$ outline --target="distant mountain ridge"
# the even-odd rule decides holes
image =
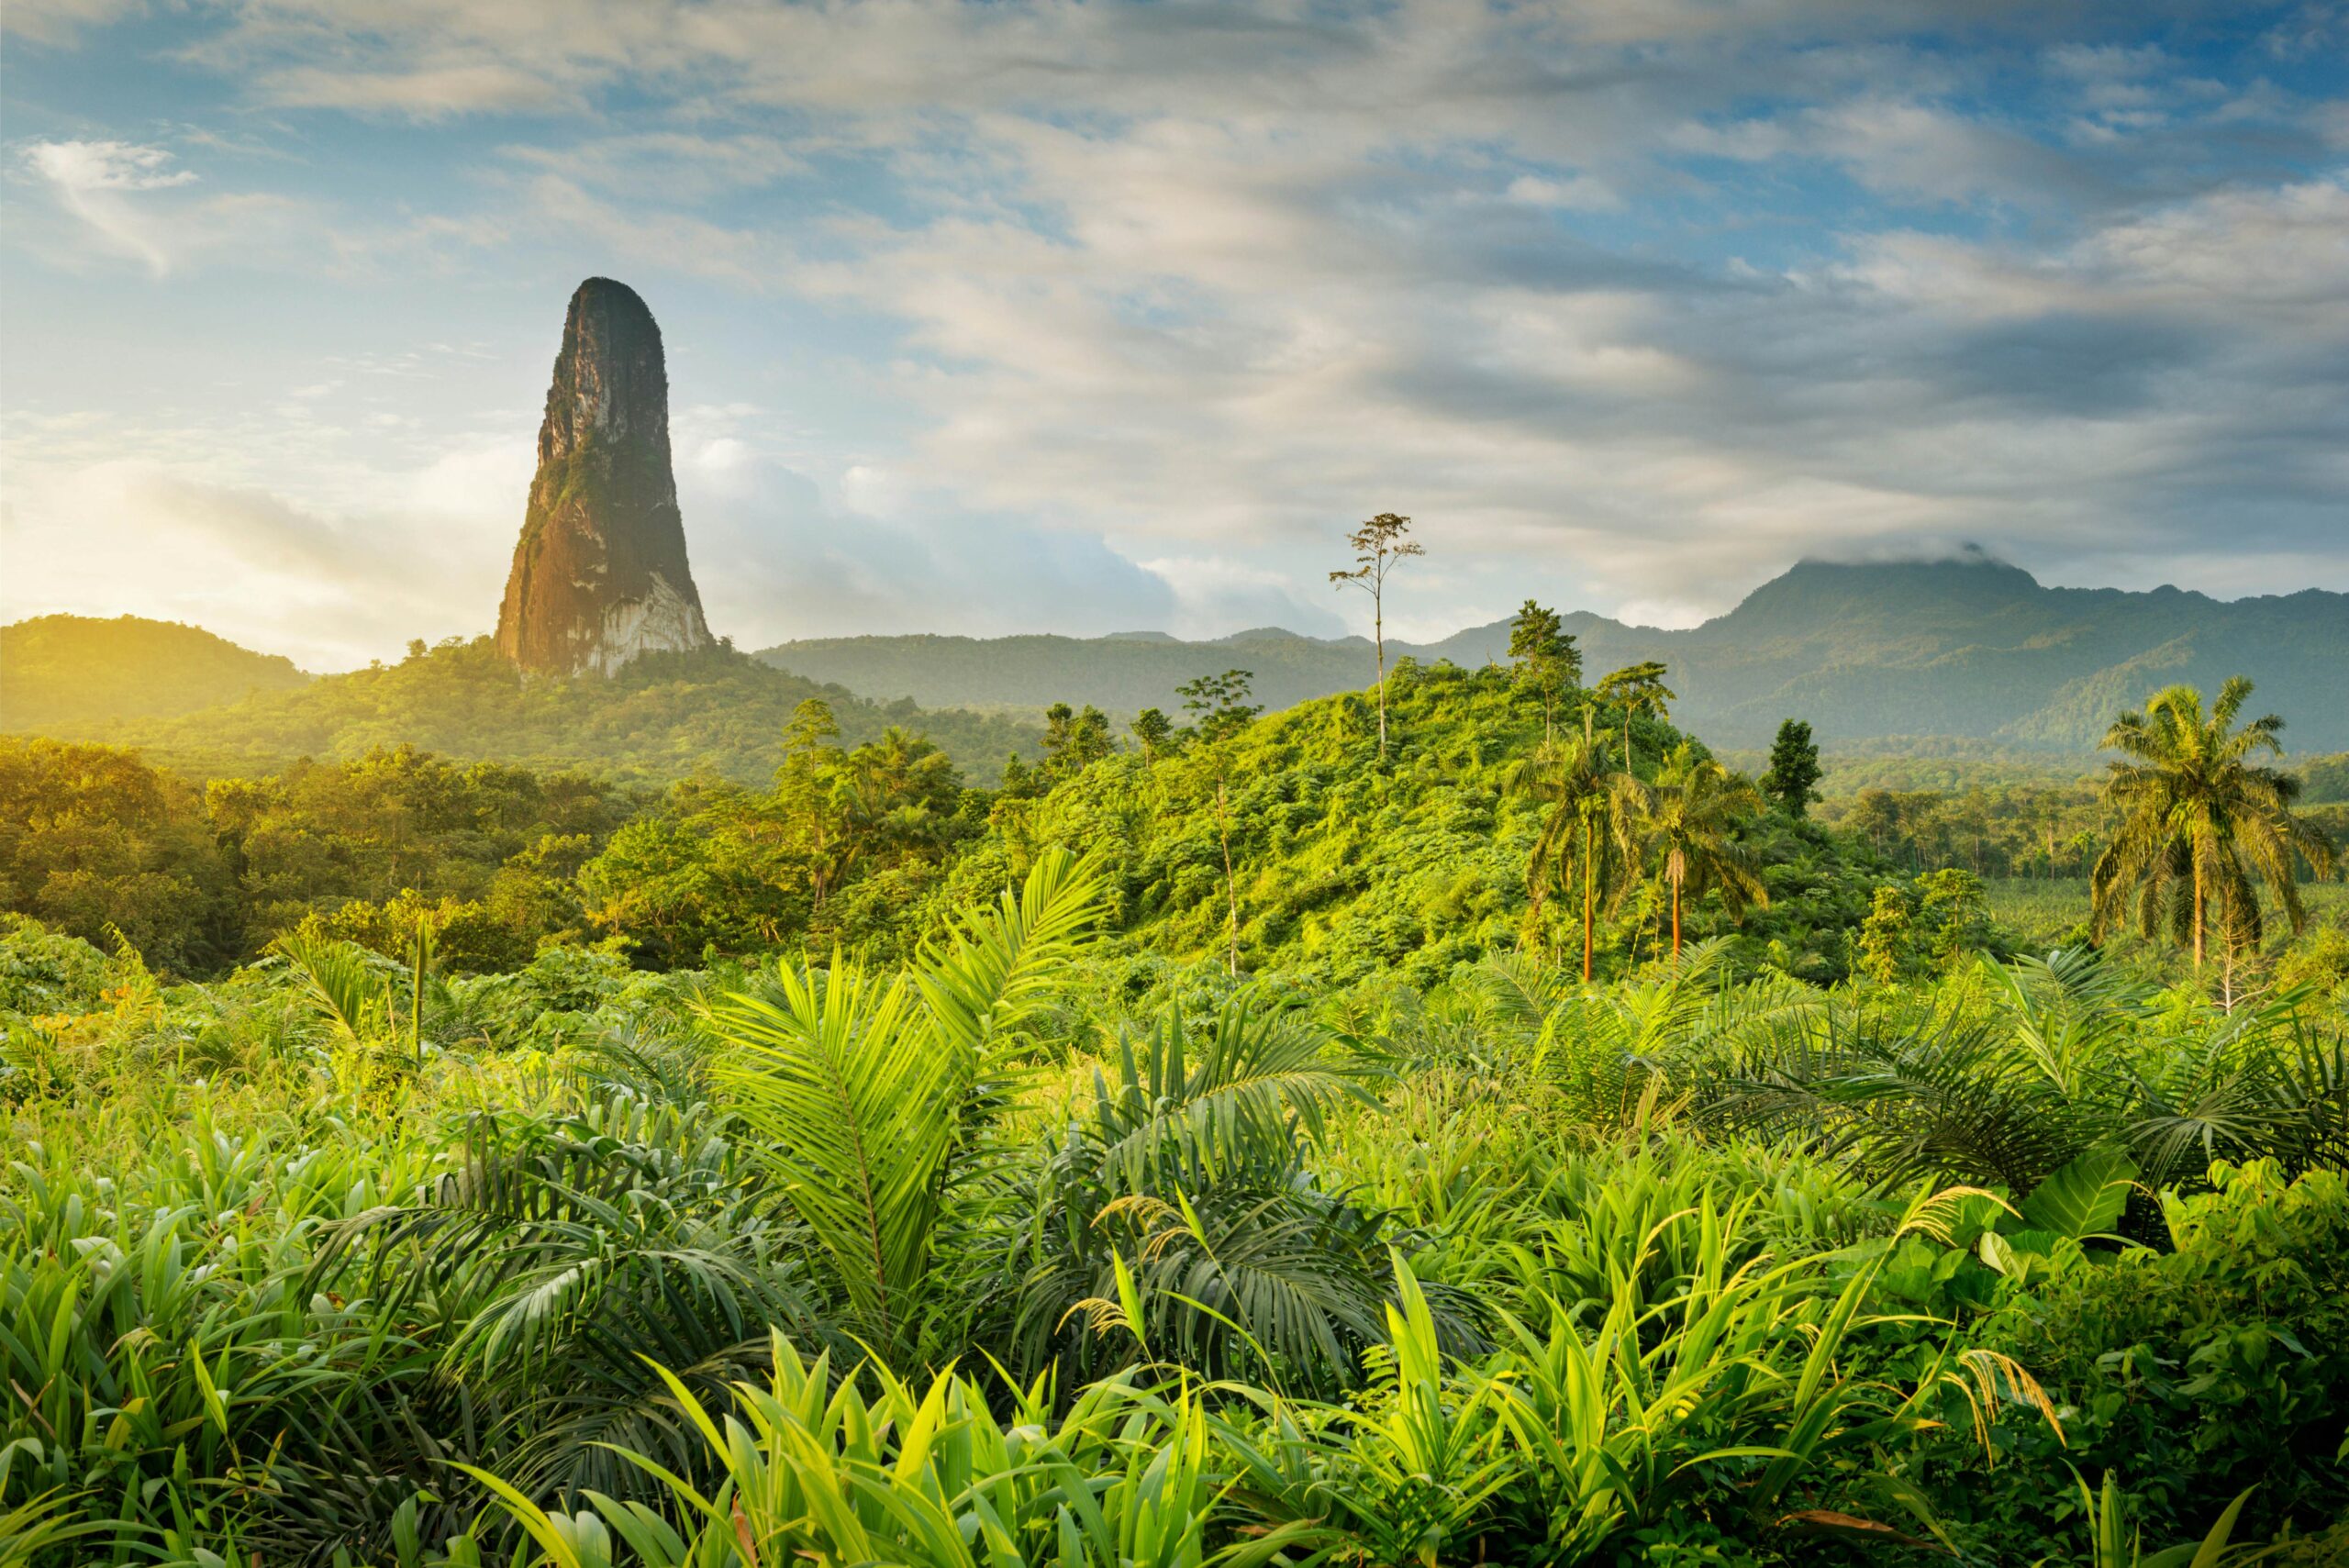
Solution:
[[[195,626],[124,616],[109,619],[56,613],[0,627],[0,731],[79,734],[120,720],[170,717],[243,699],[251,694],[296,689],[312,679],[286,658],[252,651]]]
[[[1636,627],[1581,611],[1564,617],[1580,642],[1588,676],[1651,657],[1670,666],[1676,721],[1720,746],[1763,745],[1784,717],[1806,717],[1827,744],[1848,747],[1921,736],[1972,737],[2023,749],[2092,750],[2116,712],[2177,681],[2211,688],[2236,673],[2255,680],[2257,710],[2282,712],[2296,752],[2349,748],[2349,595],[2321,590],[2225,601],[2168,586],[2149,591],[2045,587],[2021,568],[1976,553],[1935,562],[1853,563],[1806,561],[1757,588],[1729,613],[1684,631]],[[1267,628],[1192,643],[1138,632],[1090,639],[1037,635],[986,639],[930,636],[835,638],[784,643],[757,656],[794,673],[877,698],[909,697],[925,706],[1092,703],[1117,713],[1177,706],[1176,684],[1230,666],[1252,670],[1258,699],[1277,707],[1371,682],[1370,647],[1364,639],[1323,639]],[[1389,656],[1475,665],[1506,658],[1506,619],[1422,645],[1388,642]]]
[[[659,661],[611,689],[527,691],[486,646],[436,650],[431,660],[314,680],[290,662],[177,623],[54,615],[0,627],[0,730],[150,746],[164,756],[235,772],[408,740],[455,755],[608,768],[639,779],[708,771],[748,780],[763,776],[791,703],[819,691],[841,703],[853,739],[894,722],[927,730],[979,780],[992,779],[1007,751],[1034,755],[1034,729],[1009,714],[941,710],[1041,707],[1055,700],[1094,704],[1121,716],[1152,705],[1176,713],[1180,683],[1237,666],[1254,671],[1257,699],[1275,708],[1370,684],[1370,643],[1258,628],[1204,642],[1139,631],[1085,639],[1041,634],[987,639],[928,635],[831,639],[785,644],[756,656],[798,682],[734,656]],[[2045,588],[2019,568],[1982,558],[1855,566],[1806,562],[1760,587],[1728,614],[1686,631],[1639,628],[1580,611],[1564,618],[1580,640],[1588,676],[1651,657],[1669,665],[1675,722],[1722,749],[1761,748],[1784,717],[1806,717],[1831,750],[1909,751],[1928,737],[2078,757],[2093,749],[2115,713],[2180,680],[2211,690],[2234,673],[2256,681],[2255,711],[2282,713],[2294,754],[2349,751],[2349,595],[2318,590],[2228,602],[2185,591]],[[1389,642],[1389,656],[1475,666],[1506,658],[1506,620],[1422,645]]]

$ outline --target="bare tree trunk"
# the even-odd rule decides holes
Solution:
[[[1229,820],[1223,775],[1218,774],[1218,801],[1219,831],[1226,873],[1229,911],[1228,921],[1228,973],[1237,975],[1237,930],[1238,910],[1235,879],[1230,844]]]
[[[1591,827],[1586,822],[1585,828],[1585,872],[1583,934],[1583,980],[1586,985],[1592,980],[1594,966],[1595,891],[1595,866]]]
[[[1374,584],[1374,617],[1379,736],[1379,757],[1383,764],[1387,757],[1387,727],[1383,651],[1383,592],[1379,585]]]
[[[1672,886],[1672,956],[1675,963],[1680,955],[1682,943],[1681,918],[1681,883],[1674,879]]]

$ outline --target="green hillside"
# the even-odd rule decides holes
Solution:
[[[195,627],[127,616],[107,619],[59,614],[28,619],[0,628],[0,731],[73,736],[97,732],[116,720],[175,715],[239,700],[251,693],[299,688],[310,678],[285,658],[252,651]]]
[[[1572,912],[1552,906],[1538,928],[1528,928],[1526,863],[1546,806],[1509,786],[1509,771],[1542,741],[1541,706],[1499,668],[1408,668],[1390,686],[1393,759],[1378,765],[1375,708],[1354,692],[1310,700],[1258,720],[1232,739],[1226,771],[1238,899],[1240,968],[1351,980],[1390,972],[1430,983],[1461,962],[1531,942],[1546,951],[1574,945]],[[1179,960],[1223,952],[1227,911],[1212,756],[1195,741],[1156,762],[1135,751],[1099,759],[1032,798],[997,798],[988,830],[944,869],[929,918],[1015,880],[1044,845],[1077,845],[1102,855],[1117,894],[1118,922],[1138,947]],[[1746,958],[1822,977],[1842,971],[1842,928],[1861,917],[1879,867],[1864,843],[1778,817],[1759,817],[1747,829],[1771,892],[1771,906],[1733,926],[1714,899],[1687,911],[1691,936],[1738,933]],[[1599,940],[1604,962],[1653,957],[1663,938],[1653,890],[1642,889],[1614,912]],[[1639,717],[1631,729],[1637,772],[1648,777],[1682,732]],[[1620,712],[1601,709],[1611,734],[1621,735]]]
[[[1763,746],[1784,717],[1805,717],[1830,749],[1880,745],[1894,738],[1970,737],[2018,750],[2078,751],[2094,748],[2111,715],[2173,682],[2214,688],[2232,673],[2252,675],[2266,703],[2293,717],[2295,751],[2349,747],[2349,595],[2321,591],[2227,601],[2166,587],[2150,592],[2044,587],[2020,568],[1976,556],[1934,562],[1847,564],[1806,562],[1756,590],[1730,613],[1687,631],[1637,628],[1583,612],[1565,617],[1591,674],[1649,658],[1669,664],[1680,717],[1720,746]],[[1095,703],[1116,713],[1174,705],[1175,684],[1237,664],[1256,672],[1258,695],[1275,707],[1371,682],[1371,650],[1361,639],[1322,640],[1269,628],[1201,644],[1151,638],[850,638],[786,643],[759,654],[772,663],[873,696],[909,696],[918,702],[1033,706],[1058,700]],[[1475,666],[1504,656],[1509,628],[1504,620],[1423,646],[1389,642],[1389,655]]]
[[[1147,964],[1225,961],[1236,894],[1238,960],[1247,970],[1353,981],[1392,971],[1427,984],[1490,951],[1578,945],[1572,910],[1529,918],[1526,867],[1546,806],[1509,780],[1542,740],[1539,702],[1498,670],[1408,669],[1392,683],[1390,761],[1378,762],[1375,708],[1358,693],[1314,699],[1240,727],[1217,749],[1187,730],[1123,751],[1099,728],[1068,727],[992,790],[966,789],[946,760],[890,739],[868,747],[800,738],[786,755],[783,719],[742,783],[682,776],[664,790],[465,758],[497,726],[533,745],[570,720],[587,748],[635,714],[690,712],[676,693],[717,685],[719,712],[742,711],[735,683],[776,693],[805,686],[741,658],[720,662],[721,680],[531,685],[515,704],[468,645],[321,683],[302,694],[342,693],[339,710],[313,732],[264,707],[246,716],[261,733],[369,734],[347,711],[371,699],[388,728],[421,691],[451,708],[469,682],[490,695],[425,750],[405,744],[240,777],[96,744],[0,740],[0,905],[102,943],[119,932],[161,968],[214,973],[310,922],[396,955],[421,917],[438,928],[443,962],[458,969],[515,968],[544,940],[610,940],[638,962],[668,965],[800,946],[906,954],[949,912],[1019,878],[1051,845],[1081,846],[1101,858],[1121,944]],[[1883,866],[1862,837],[1756,815],[1738,829],[1757,854],[1771,899],[1738,926],[1701,894],[1684,911],[1691,938],[1737,932],[1742,960],[1828,978],[1845,965],[1842,929],[1860,918]],[[1604,912],[1598,955],[1609,969],[1656,955],[1665,939],[1654,888],[1642,886]],[[1651,779],[1680,734],[1642,717],[1630,732],[1639,773]],[[1620,710],[1600,707],[1608,756],[1620,756]],[[618,697],[607,713],[582,705],[579,691]],[[1228,817],[1234,876],[1226,888],[1222,822]],[[217,714],[203,717],[215,743],[229,731]]]
[[[413,650],[408,658],[191,713],[82,728],[72,737],[136,747],[184,772],[214,775],[273,772],[301,757],[347,760],[403,743],[446,756],[550,769],[585,768],[619,781],[662,783],[699,773],[763,782],[775,766],[783,730],[797,703],[812,695],[830,699],[852,745],[896,725],[927,735],[976,781],[996,778],[1007,755],[1036,752],[1037,731],[1010,718],[963,712],[926,712],[910,702],[870,702],[782,672],[729,650],[643,657],[610,678],[527,679],[483,637]]]

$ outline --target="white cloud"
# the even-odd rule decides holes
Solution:
[[[45,563],[38,580],[11,572],[6,598],[12,614],[64,609],[100,616],[129,612],[191,621],[261,651],[284,653],[312,670],[347,668],[395,650],[410,638],[476,629],[449,617],[449,562],[377,518],[337,520],[264,491],[219,484],[178,469],[135,462],[109,462],[28,477],[16,463],[6,521],[12,550],[37,554]]]
[[[1712,613],[1708,607],[1681,600],[1667,598],[1658,599],[1637,598],[1624,601],[1614,612],[1615,617],[1631,626],[1674,629],[1684,629],[1699,624]]]
[[[1128,627],[1120,629],[1164,629],[1178,637],[1206,639],[1271,626],[1319,636],[1339,635],[1346,628],[1333,606],[1307,602],[1298,591],[1299,575],[1226,557],[1169,557],[1142,562],[1143,568],[1164,582],[1173,592],[1174,612],[1163,624]]]
[[[64,189],[74,191],[158,189],[192,183],[196,177],[192,172],[170,168],[174,157],[166,150],[116,141],[74,141],[36,143],[26,154],[34,169]]]
[[[1976,198],[2054,206],[2094,193],[2088,174],[2062,153],[2003,126],[1927,103],[1870,96],[1809,113],[1807,144],[1812,150],[1841,162],[1867,187],[1896,197],[1936,203],[1958,203]]]
[[[85,29],[101,27],[116,20],[137,6],[138,0],[13,0],[5,7],[0,7],[0,30],[38,44],[64,45],[74,42]]]
[[[1531,206],[1578,211],[1620,211],[1625,205],[1620,195],[1606,183],[1587,175],[1577,174],[1563,179],[1551,179],[1524,174],[1512,181],[1505,193],[1510,201]]]
[[[570,101],[567,94],[537,74],[498,64],[461,64],[391,72],[361,72],[307,66],[267,74],[259,84],[262,100],[283,108],[336,108],[362,114],[391,114],[422,121],[479,112],[546,109]]]
[[[315,267],[328,254],[329,236],[306,203],[274,193],[206,190],[195,171],[180,167],[170,149],[114,139],[35,141],[24,149],[24,166],[53,194],[63,211],[78,222],[77,239],[95,238],[106,255],[138,261],[153,278],[171,276],[199,257],[236,257],[278,269],[301,270]]]
[[[160,221],[129,198],[129,193],[162,190],[194,183],[195,172],[171,167],[174,158],[167,150],[114,140],[37,142],[25,152],[28,165],[52,186],[65,206],[115,249],[142,261],[157,278],[170,271],[171,260]]]

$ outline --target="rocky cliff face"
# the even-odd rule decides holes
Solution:
[[[643,300],[625,284],[593,277],[581,284],[571,302],[539,439],[539,464],[500,612],[496,639],[499,650],[529,672],[551,674],[611,673],[643,651],[704,649],[713,642],[690,572],[671,462],[665,368],[660,331]]]

